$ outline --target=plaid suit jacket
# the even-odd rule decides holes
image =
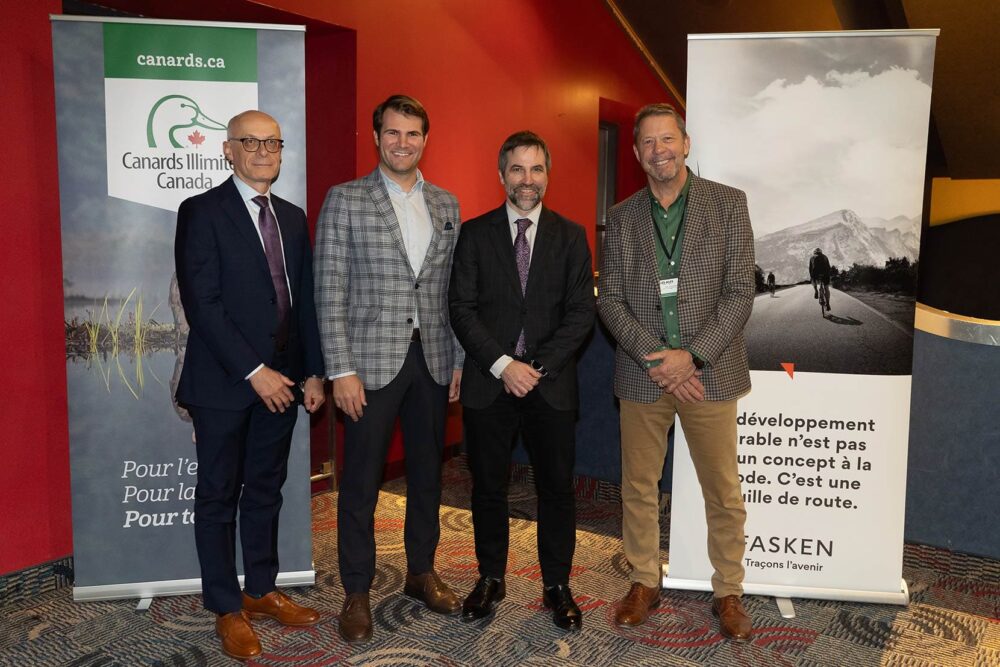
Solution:
[[[465,356],[452,332],[448,312],[448,289],[453,253],[460,231],[459,205],[454,195],[425,181],[422,189],[434,231],[420,272],[414,276],[389,195],[377,169],[361,179],[332,187],[327,194],[317,225],[314,269],[317,312],[327,373],[330,377],[355,370],[367,389],[380,389],[389,383],[401,369],[410,343],[414,312],[418,312],[423,350],[429,372],[438,384],[449,384],[453,369],[461,368]]]
[[[745,192],[692,175],[685,215],[677,302],[682,346],[706,361],[702,377],[706,400],[730,400],[746,394],[751,387],[743,329],[750,315],[755,294],[754,267],[754,245]],[[600,316],[618,342],[614,388],[617,398],[649,404],[659,399],[663,392],[649,377],[642,363],[644,357],[667,341],[660,302],[649,189],[644,188],[609,210],[599,280],[598,308]]]

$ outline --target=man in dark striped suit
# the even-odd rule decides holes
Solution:
[[[724,637],[747,640],[752,624],[741,603],[745,516],[736,460],[736,401],[751,390],[743,328],[749,317],[755,293],[753,238],[744,192],[693,175],[684,163],[691,145],[683,120],[669,104],[652,104],[638,111],[634,127],[634,152],[647,175],[648,186],[609,210],[598,296],[599,314],[617,340],[615,391],[621,406],[623,549],[632,567],[632,586],[616,612],[617,625],[640,625],[658,604],[661,576],[659,557],[659,481],[667,448],[667,434],[676,416],[680,418],[705,499],[715,612]]]

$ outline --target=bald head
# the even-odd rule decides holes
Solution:
[[[242,133],[244,123],[249,123],[260,122],[271,123],[277,130],[277,136],[280,137],[280,128],[277,121],[270,115],[258,110],[247,110],[232,117],[227,124],[227,135],[229,139],[244,137]]]
[[[265,141],[269,139],[281,140],[281,130],[276,120],[268,114],[255,110],[247,110],[233,117],[227,125],[227,140],[223,144],[223,152],[233,167],[236,176],[260,193],[266,193],[273,182],[277,179],[281,162],[281,151],[280,142],[275,152],[268,151]],[[256,150],[249,151],[242,140],[257,139]]]

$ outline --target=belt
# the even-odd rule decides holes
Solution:
[[[420,332],[420,328],[413,328],[411,336],[411,342],[421,342]]]

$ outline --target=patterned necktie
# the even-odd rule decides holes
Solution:
[[[522,218],[517,221],[517,234],[514,243],[515,257],[523,296],[525,292],[530,264],[531,251],[526,234],[527,229],[533,222],[529,219]],[[522,329],[517,342],[515,350],[515,356],[521,357],[525,354],[526,348],[524,329]]]
[[[290,298],[281,243],[276,220],[270,208],[267,196],[259,195],[252,199],[260,208],[258,221],[261,235],[263,239],[265,252],[277,298],[278,320],[278,329],[275,334],[276,343],[280,348],[287,340],[290,311]]]

